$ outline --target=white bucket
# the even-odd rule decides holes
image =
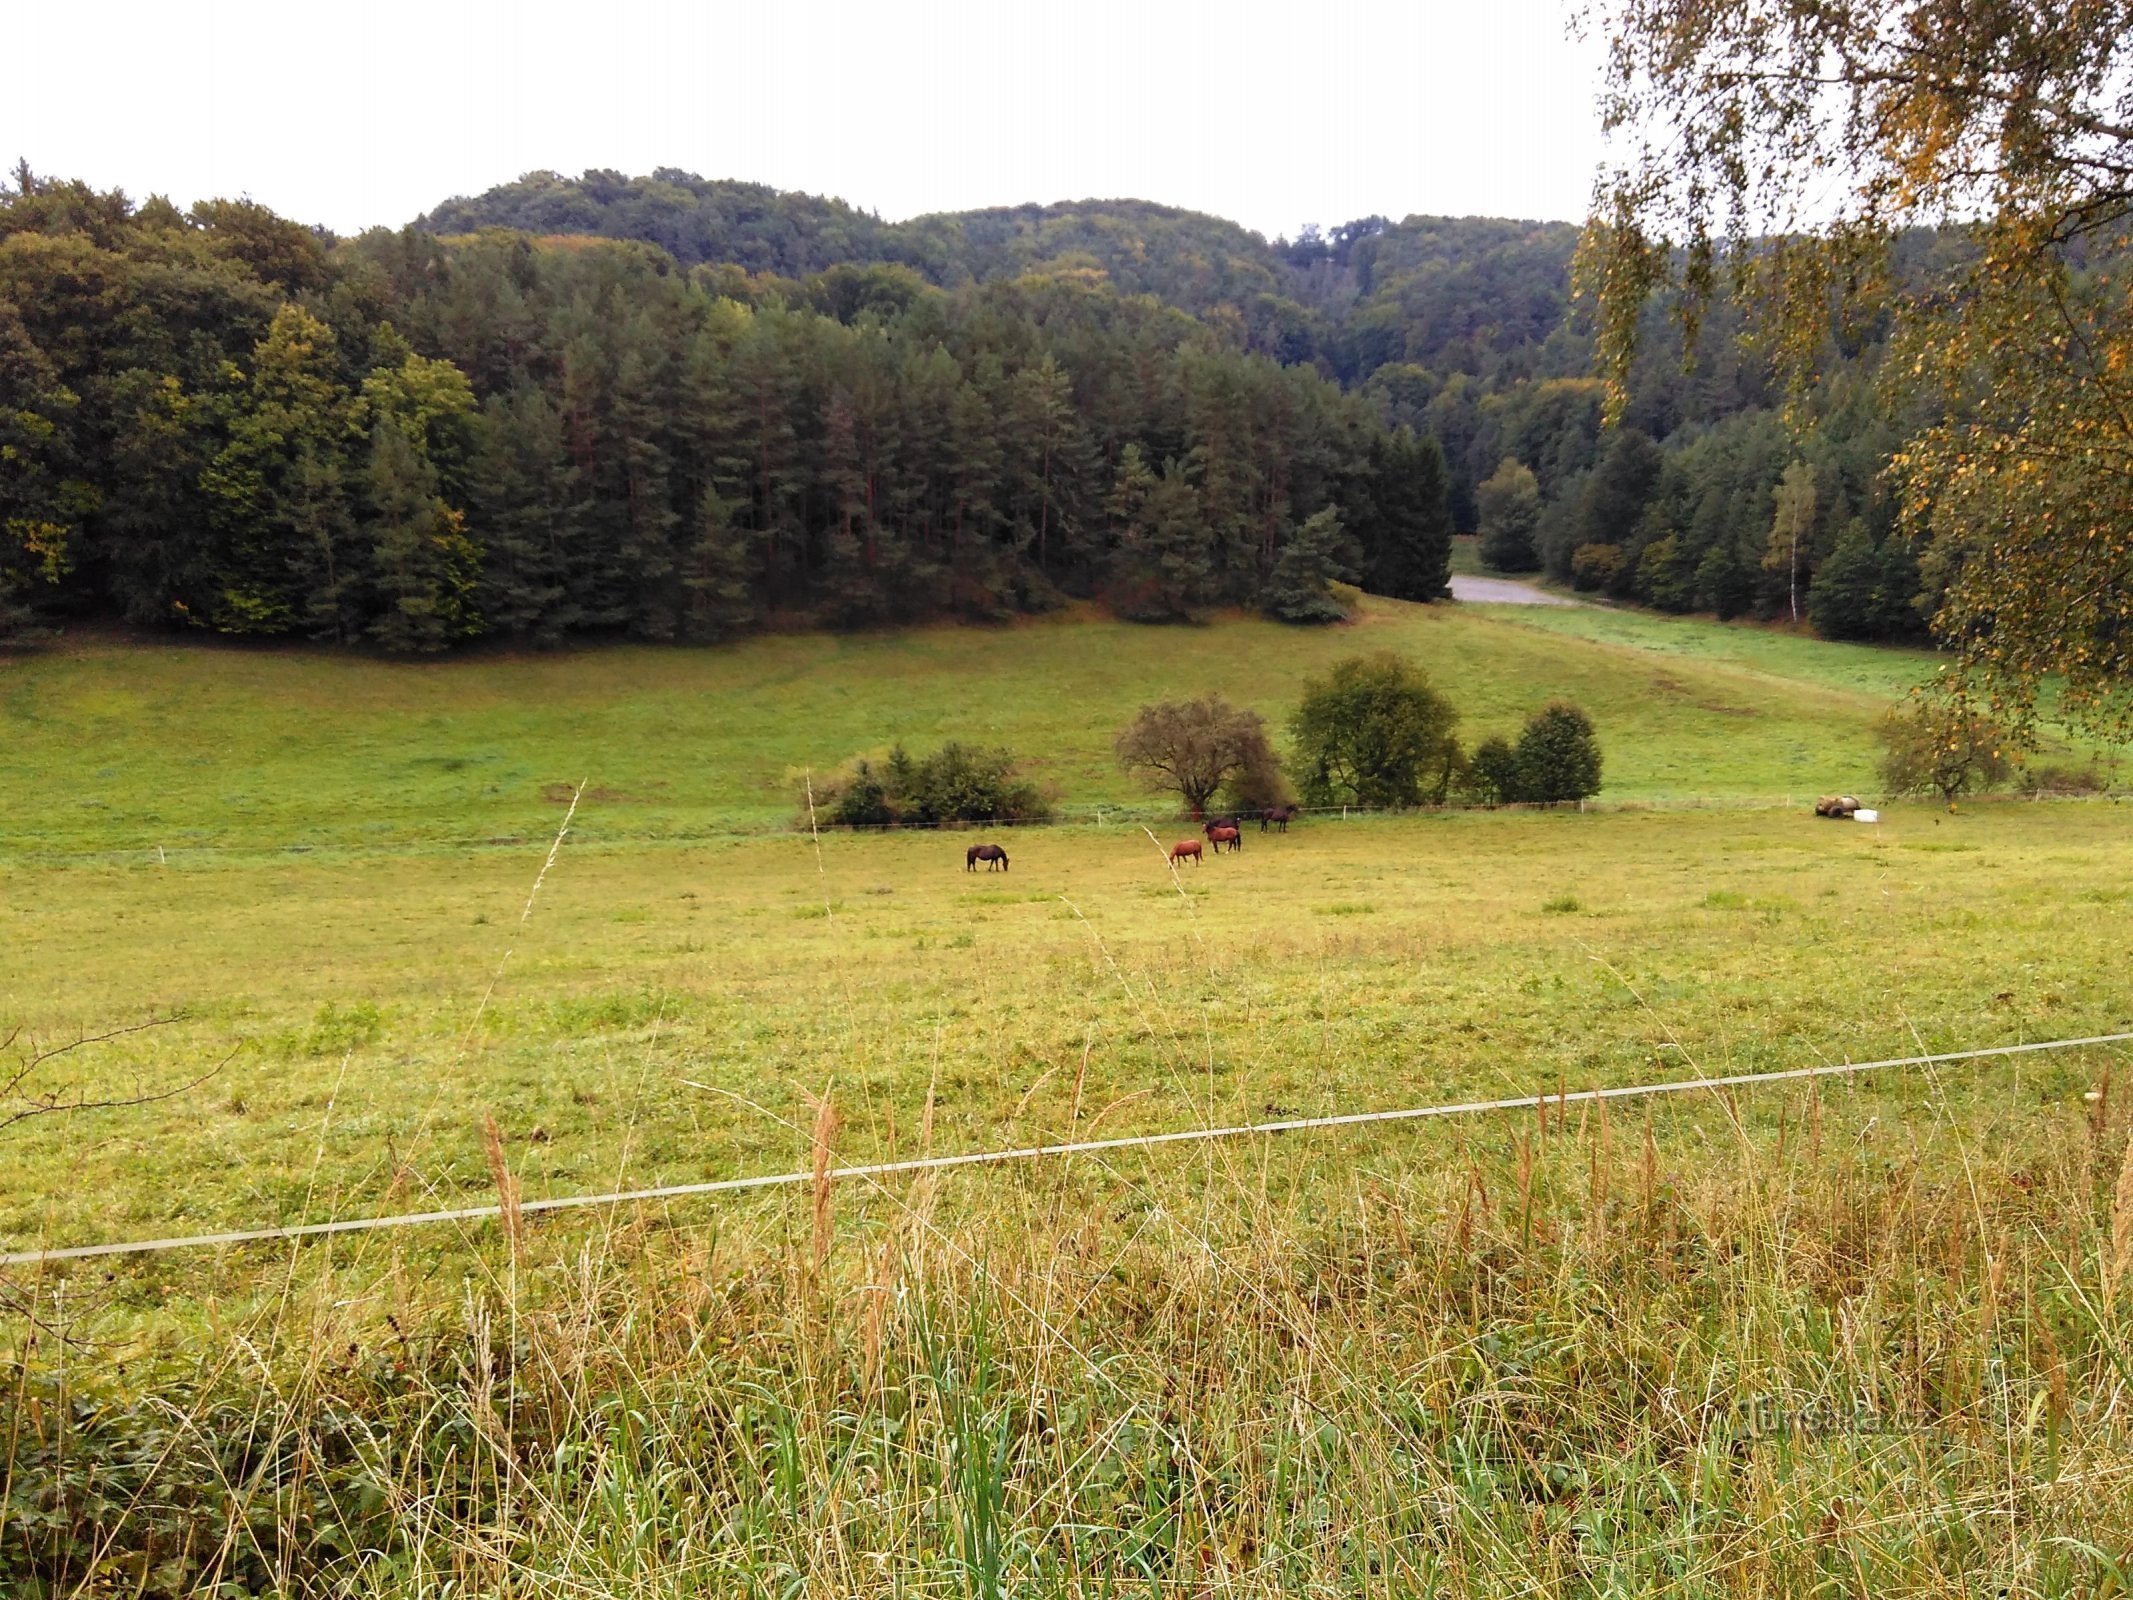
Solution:
[[[1853,812],[1853,820],[1863,823],[1878,823],[1878,810],[1861,808]]]

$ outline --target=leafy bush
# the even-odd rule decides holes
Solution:
[[[1053,814],[1050,801],[1035,784],[1017,776],[1018,757],[1005,747],[978,747],[951,740],[929,756],[915,760],[899,744],[879,766],[864,758],[854,761],[841,776],[814,790],[815,811],[837,825],[934,827],[957,822],[1030,822],[1046,820]]]
[[[1466,790],[1470,797],[1483,804],[1509,803],[1514,800],[1519,787],[1516,753],[1510,741],[1499,735],[1490,735],[1476,746],[1469,759]]]
[[[1459,714],[1421,670],[1393,652],[1384,652],[1338,662],[1326,679],[1306,680],[1303,699],[1291,723],[1306,798],[1317,804],[1348,803],[1371,806],[1407,806],[1422,802],[1426,783],[1441,790],[1440,772],[1448,783],[1452,765],[1445,756]]]

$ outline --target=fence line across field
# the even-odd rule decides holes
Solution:
[[[1220,1140],[1649,1097],[1850,1075],[1890,1068],[1934,1065],[2133,1042],[2133,1031],[1885,1059],[1627,1086],[1546,1092],[1502,1098],[1066,1142],[830,1168],[830,1180],[870,1180],[957,1168]],[[266,1242],[300,1240],[402,1227],[483,1221],[501,1216],[501,1205],[482,1206],[0,1254],[0,1266],[18,1266]],[[805,1170],[519,1202],[521,1215],[804,1185],[814,1181],[813,1171]]]

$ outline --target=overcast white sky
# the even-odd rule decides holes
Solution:
[[[476,192],[535,168],[683,169],[839,196],[889,217],[1024,201],[1137,196],[1229,216],[1269,235],[1379,212],[1582,218],[1599,154],[1597,49],[1566,38],[1567,0],[1262,3],[1258,1],[816,4],[662,0],[474,5],[383,0],[359,5],[19,0],[0,8],[13,65],[0,106],[0,156],[44,172],[179,200],[244,193],[290,216],[343,231],[406,221],[448,195]]]

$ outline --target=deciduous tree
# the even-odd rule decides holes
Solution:
[[[1459,715],[1422,670],[1394,652],[1381,652],[1338,662],[1325,678],[1308,680],[1290,727],[1305,797],[1315,803],[1350,803],[1367,806],[1408,806],[1420,803],[1433,762],[1440,761]]]
[[[1277,803],[1280,784],[1279,766],[1258,713],[1233,706],[1216,693],[1189,700],[1145,704],[1114,742],[1119,764],[1154,789],[1176,793],[1194,817],[1203,815],[1211,798],[1226,785],[1242,779],[1261,803]]]

